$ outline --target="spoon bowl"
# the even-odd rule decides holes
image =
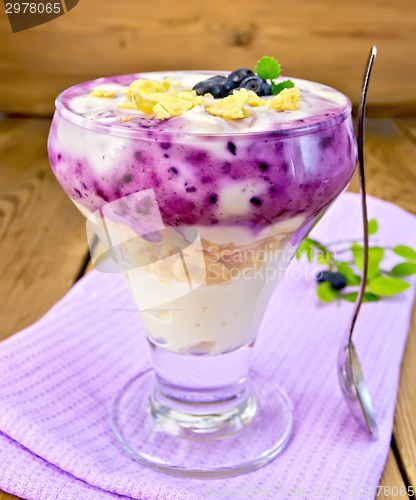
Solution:
[[[378,439],[378,429],[370,396],[363,374],[356,350],[352,342],[339,351],[338,368],[338,372],[341,389],[350,411],[362,428],[366,428],[372,438]]]

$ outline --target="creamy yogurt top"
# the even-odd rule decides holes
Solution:
[[[295,78],[290,78],[301,93],[300,109],[293,111],[278,111],[265,107],[250,108],[252,115],[242,119],[227,120],[218,116],[214,116],[205,111],[204,106],[197,106],[177,117],[161,120],[149,116],[138,110],[129,110],[118,107],[119,104],[126,102],[126,92],[133,81],[137,79],[161,80],[172,77],[172,84],[180,83],[180,88],[191,89],[197,83],[218,74],[228,74],[219,72],[185,71],[174,71],[170,72],[157,72],[126,75],[116,77],[102,78],[74,86],[65,91],[58,97],[57,107],[68,111],[78,119],[85,119],[83,125],[88,127],[88,121],[121,129],[162,131],[172,133],[211,134],[233,134],[263,132],[301,128],[337,117],[349,115],[352,106],[346,96],[332,88],[322,84]],[[94,97],[89,93],[97,89],[117,92],[112,98]],[[284,81],[288,77],[280,77],[276,82]],[[122,121],[127,117],[133,117],[128,121]],[[262,98],[270,100],[272,96]],[[207,101],[214,102],[214,98]]]

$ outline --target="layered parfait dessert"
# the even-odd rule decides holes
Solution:
[[[103,78],[74,86],[58,96],[48,144],[50,163],[57,179],[104,245],[104,256],[110,255],[124,272],[136,303],[151,347],[154,371],[140,375],[125,386],[113,406],[112,428],[123,447],[142,462],[172,473],[220,475],[255,468],[274,458],[288,441],[292,425],[291,406],[283,392],[254,375],[249,377],[250,358],[254,341],[270,296],[302,239],[339,193],[347,186],[354,172],[357,154],[349,100],[341,93],[320,83],[280,77],[280,65],[272,58],[265,57],[258,62],[255,72],[243,67],[230,73],[195,71],[154,72]],[[175,442],[176,435],[212,443],[201,447]],[[229,444],[235,433],[245,438]],[[224,446],[213,443],[223,439]]]
[[[270,294],[301,240],[321,213],[347,185],[354,171],[356,160],[355,138],[350,113],[350,102],[343,94],[322,84],[298,79],[286,80],[282,77],[268,82],[244,68],[230,74],[195,71],[146,73],[104,78],[74,86],[59,96],[48,144],[50,162],[56,177],[74,203],[87,217],[111,202],[145,190],[153,190],[161,218],[174,244],[186,241],[189,228],[196,230],[201,242],[204,268],[201,272],[201,282],[193,291],[141,314],[149,340],[162,348],[179,353],[217,355],[250,344],[254,339]],[[167,288],[184,279],[183,272],[175,274],[175,266],[167,266],[155,250],[151,272]],[[134,225],[131,215],[118,221],[131,236],[135,236]],[[144,284],[130,272],[129,280],[133,294]],[[273,96],[271,86],[282,88]]]

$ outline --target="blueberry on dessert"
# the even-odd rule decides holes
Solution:
[[[268,96],[273,95],[272,89],[270,85],[265,81],[264,80],[258,92],[257,93],[260,97],[264,96]]]
[[[224,76],[214,76],[210,78],[197,83],[193,88],[197,93],[197,95],[204,95],[209,93],[215,98],[221,98],[225,96],[224,89],[224,82],[228,79]]]
[[[262,85],[263,81],[262,79],[256,76],[250,76],[241,81],[240,86],[238,87],[247,89],[257,93]]]
[[[246,78],[241,82],[239,87],[255,92],[259,96],[272,95],[272,91],[270,85],[266,81],[262,79],[257,76],[251,76]]]
[[[234,84],[234,88],[240,86],[241,82],[245,79],[249,77],[254,76],[254,72],[251,70],[247,68],[240,68],[230,73],[230,74],[227,79],[230,83]]]

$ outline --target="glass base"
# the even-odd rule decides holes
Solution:
[[[255,373],[250,373],[250,392],[244,400],[227,413],[197,415],[175,410],[169,411],[158,396],[154,370],[148,370],[129,381],[117,397],[112,409],[111,424],[114,433],[121,446],[135,459],[146,465],[166,473],[184,477],[214,478],[232,476],[251,471],[271,461],[283,450],[289,439],[292,428],[292,406],[286,394],[274,384]],[[208,434],[203,431],[205,423],[209,430]]]

